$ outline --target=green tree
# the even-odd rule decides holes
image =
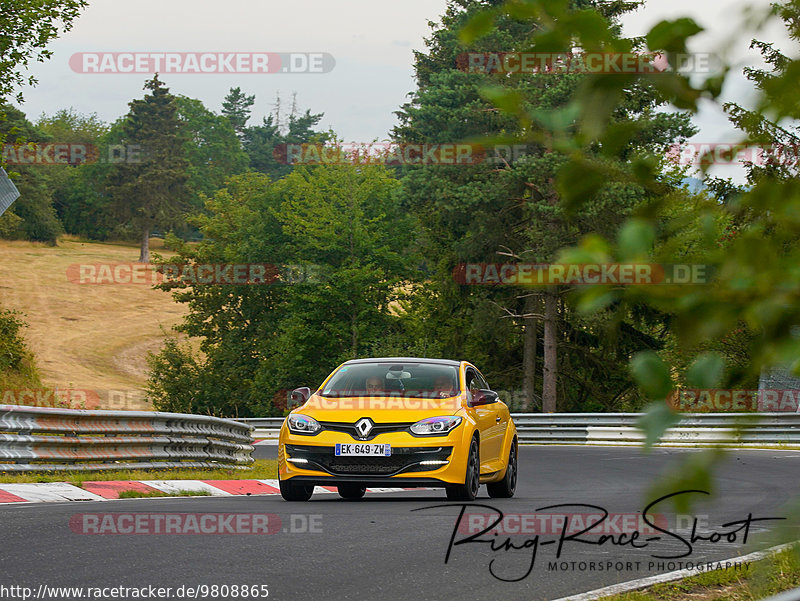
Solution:
[[[178,113],[178,102],[156,75],[144,85],[151,92],[142,99],[133,100],[129,105],[131,109],[122,125],[121,143],[130,146],[138,146],[143,151],[139,162],[128,161],[115,166],[108,179],[109,192],[114,201],[114,212],[122,222],[130,225],[141,237],[140,262],[150,262],[149,243],[150,234],[155,227],[169,228],[182,222],[184,213],[188,210],[189,192],[188,187],[190,164],[186,156],[186,138]]]
[[[0,218],[0,229],[6,237],[13,239],[21,239],[44,242],[55,246],[58,237],[64,230],[54,207],[51,180],[53,172],[49,170],[59,166],[34,163],[30,165],[14,165],[11,174],[20,192],[20,197]],[[16,155],[16,149],[26,144],[37,144],[46,142],[51,138],[48,134],[28,121],[23,112],[9,105],[0,105],[0,110],[6,114],[6,120],[0,123],[0,139],[8,138],[9,142],[14,142],[7,147],[8,153]]]
[[[294,309],[288,312],[292,330],[305,332],[308,353],[318,353],[317,359],[324,361],[325,357],[354,358],[364,354],[366,341],[379,340],[388,325],[389,304],[397,298],[397,289],[409,273],[403,253],[408,235],[413,233],[412,224],[400,210],[395,194],[399,185],[388,169],[376,166],[364,167],[340,165],[297,169],[285,178],[285,195],[280,217],[292,257],[301,262],[316,265],[325,284],[297,288],[298,295],[293,295]],[[299,341],[289,334],[282,343],[286,348]]]
[[[75,19],[79,16],[80,10],[89,4],[84,0],[1,0],[0,5],[0,69],[0,98],[7,98],[16,88],[25,84],[36,85],[35,77],[23,75],[31,60],[41,62],[49,58],[52,54],[46,47],[48,43],[62,33],[70,30]],[[16,95],[17,102],[22,102],[22,92]]]
[[[81,144],[96,144],[109,130],[108,124],[101,120],[96,113],[86,114],[80,113],[71,107],[67,109],[61,109],[50,115],[42,114],[36,123],[37,127],[48,134],[53,139],[60,143]]]
[[[105,173],[95,168],[92,178],[85,177],[84,173],[90,168],[86,165],[51,165],[42,170],[42,174],[46,176],[47,186],[52,193],[54,206],[59,219],[67,233],[96,237],[95,232],[103,227],[105,218],[95,213],[84,213],[87,196],[94,192],[93,185],[99,185],[99,177]],[[108,161],[109,146],[107,141],[110,127],[95,114],[82,114],[73,108],[59,110],[51,115],[43,114],[37,121],[36,126],[46,134],[53,143],[81,145],[85,148],[88,162]]]
[[[396,193],[399,183],[383,167],[328,166],[298,169],[277,183],[256,172],[235,177],[207,203],[206,213],[195,220],[205,239],[196,246],[178,245],[181,263],[265,263],[275,265],[282,276],[271,285],[197,286],[191,289],[169,284],[162,287],[175,289],[176,300],[189,304],[190,313],[177,330],[200,341],[201,358],[195,357],[187,348],[172,343],[151,359],[151,396],[160,407],[190,406],[195,411],[229,415],[263,415],[279,413],[285,405],[285,389],[321,380],[339,360],[370,354],[374,344],[391,335],[396,322],[390,307],[402,286],[408,266],[402,255],[411,226],[400,208]],[[187,374],[195,374],[187,386]]]
[[[181,122],[181,134],[184,139],[184,154],[188,162],[188,179],[187,183],[192,195],[191,206],[202,209],[203,203],[202,199],[222,188],[229,177],[242,173],[247,169],[248,158],[236,136],[235,128],[225,116],[216,115],[205,107],[201,101],[182,96],[176,97],[177,114]]]
[[[274,180],[281,178],[291,172],[292,166],[280,161],[276,154],[280,155],[281,146],[288,144],[324,143],[330,138],[329,134],[317,131],[313,129],[323,117],[323,113],[313,114],[308,109],[302,114],[298,114],[294,105],[285,125],[280,121],[279,110],[263,119],[261,124],[249,127],[245,130],[243,141],[244,147],[249,157],[251,169],[267,175]]]
[[[797,235],[800,228],[800,185],[798,179],[767,169],[755,171],[747,189],[724,184],[715,188],[724,193],[719,200],[674,193],[653,196],[653,201],[640,207],[625,220],[616,237],[584,236],[577,246],[562,249],[561,260],[576,263],[605,263],[636,259],[661,264],[679,263],[715,266],[709,281],[683,286],[620,287],[594,286],[582,290],[573,301],[587,315],[609,312],[620,317],[637,305],[669,315],[669,331],[677,348],[688,354],[685,381],[696,388],[726,387],[768,366],[784,364],[800,374],[800,341],[796,327],[800,320],[800,288]],[[627,89],[640,83],[655,87],[673,108],[697,112],[700,101],[716,104],[730,72],[729,67],[690,78],[678,69],[677,57],[686,54],[689,41],[704,30],[688,16],[657,23],[644,37],[649,52],[663,52],[671,67],[662,73],[631,73],[617,79],[593,73],[576,89],[569,102],[570,114],[578,127],[570,135],[558,137],[557,123],[551,123],[548,148],[572,150],[556,179],[564,203],[577,207],[595,200],[592,188],[584,184],[615,176],[615,166],[590,155],[584,144],[602,145],[608,158],[624,158],[624,147],[618,141],[638,137],[648,124],[638,123],[627,131],[614,126],[613,118]],[[570,18],[562,3],[529,0],[522,11],[515,2],[505,2],[482,13],[465,28],[480,33],[480,25],[506,15],[530,24],[545,22],[543,27],[531,27],[525,42],[530,51],[564,51],[575,45],[593,52],[626,52],[630,48],[588,18]],[[664,404],[677,385],[674,365],[654,351],[642,351],[632,355],[629,367],[640,391],[654,402],[641,423],[649,444],[659,439],[677,417]],[[756,124],[742,124],[745,143],[763,115],[773,124],[784,124],[800,118],[800,108],[795,91],[800,62],[794,60],[768,66],[755,106]],[[724,455],[717,451],[694,456],[674,473],[675,478],[661,477],[659,490],[671,489],[677,481],[682,488],[707,488],[712,483],[711,470]],[[743,322],[751,334],[747,356],[741,359],[744,369],[730,370],[721,353],[701,351],[703,345],[718,344],[741,331]],[[629,176],[646,191],[657,192],[663,185],[664,163],[651,156],[635,157]],[[775,13],[784,18],[793,41],[799,40],[800,3],[795,0],[775,4]],[[497,109],[523,122],[534,117],[529,110],[515,112],[506,95],[495,95]],[[570,41],[559,47],[553,41]],[[518,139],[529,139],[523,131]]]
[[[115,163],[130,158],[137,159],[137,148],[125,148],[124,119],[109,127],[90,115],[81,115],[71,111],[60,111],[51,117],[44,116],[40,124],[54,139],[73,143],[78,142],[91,144],[99,150],[97,161],[74,167],[58,166],[51,170],[54,197],[58,212],[68,232],[97,239],[105,239],[111,236],[130,237],[132,232],[125,213],[115,212],[107,187],[116,175]],[[176,112],[180,125],[179,137],[183,142],[183,154],[187,161],[187,210],[202,208],[204,197],[210,195],[223,186],[227,177],[246,171],[248,159],[227,119],[208,110],[200,101],[178,95],[175,100]],[[188,228],[182,216],[171,223],[178,230],[185,234]]]
[[[246,125],[251,113],[251,108],[255,101],[255,95],[247,95],[243,93],[239,87],[229,89],[229,93],[225,98],[222,104],[222,113],[229,121],[240,140],[244,140],[246,132]]]
[[[543,290],[506,287],[483,288],[457,285],[452,271],[460,263],[500,262],[553,263],[561,249],[590,234],[613,236],[628,215],[675,183],[665,180],[661,190],[651,192],[634,183],[628,174],[638,154],[661,151],[694,133],[687,114],[658,114],[663,99],[651,85],[632,85],[620,95],[612,121],[618,129],[641,126],[640,135],[620,141],[622,159],[613,162],[613,176],[572,183],[590,187],[594,201],[575,207],[556,184],[556,178],[578,148],[603,161],[602,147],[572,138],[573,147],[553,150],[546,141],[575,135],[576,125],[569,112],[569,101],[587,77],[580,74],[525,74],[475,73],[464,70],[466,53],[525,51],[530,24],[500,13],[479,39],[469,40],[458,35],[474,18],[499,3],[464,0],[452,3],[427,43],[429,52],[416,54],[417,90],[400,112],[394,138],[400,143],[439,143],[480,142],[499,151],[481,164],[460,167],[436,165],[410,168],[404,179],[407,201],[424,231],[422,242],[431,272],[435,298],[425,297],[450,356],[468,355],[485,366],[493,380],[513,389],[522,380],[528,407],[535,403],[535,369],[538,354],[543,350],[543,410],[555,411],[557,395],[562,409],[620,408],[634,387],[626,369],[627,357],[636,349],[660,344],[650,333],[656,313],[625,316],[620,335],[608,336],[610,317],[587,320],[571,309],[566,297],[570,290],[553,286]],[[563,18],[579,13],[612,33],[617,16],[632,6],[623,2],[576,2]],[[561,354],[565,367],[558,379],[557,354]],[[543,348],[537,343],[542,322]]]
[[[244,285],[240,286],[215,285],[186,288],[165,284],[164,289],[173,289],[176,301],[188,304],[191,310],[177,330],[198,342],[202,357],[195,358],[190,349],[181,346],[175,341],[169,341],[159,354],[150,358],[151,374],[147,392],[157,408],[181,407],[190,412],[237,416],[268,415],[273,411],[268,391],[258,389],[254,384],[254,376],[267,359],[265,355],[276,332],[276,314],[284,301],[285,288],[277,286]],[[282,250],[286,241],[275,215],[281,203],[279,189],[263,174],[249,173],[232,177],[227,186],[207,200],[205,210],[191,220],[204,236],[198,244],[189,246],[173,238],[169,243],[179,251],[177,261],[188,264],[241,263],[280,263],[288,258]]]

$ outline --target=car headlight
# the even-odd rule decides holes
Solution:
[[[423,419],[417,422],[410,427],[411,432],[417,435],[445,435],[458,426],[462,422],[462,417],[452,416],[440,416]]]
[[[311,417],[300,414],[291,414],[287,419],[287,424],[290,432],[297,434],[314,434],[320,431],[322,428],[318,421]]]

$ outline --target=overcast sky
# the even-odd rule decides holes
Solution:
[[[173,92],[200,99],[213,111],[220,111],[222,98],[233,85],[257,96],[253,114],[257,121],[271,111],[278,91],[287,105],[293,92],[297,94],[299,108],[326,113],[321,126],[335,130],[343,140],[360,142],[386,138],[395,121],[394,113],[414,88],[412,51],[424,49],[423,39],[429,32],[428,20],[437,20],[446,7],[446,0],[405,0],[396,3],[383,0],[295,0],[289,3],[272,0],[139,0],[133,4],[118,0],[92,0],[71,31],[51,44],[54,55],[50,61],[33,66],[32,73],[40,80],[37,88],[26,88],[23,110],[32,118],[70,106],[83,113],[95,112],[109,122],[126,113],[130,99],[143,96],[142,85],[147,77],[139,74],[86,74],[73,72],[68,61],[73,54],[83,52],[328,52],[337,60],[334,70],[325,74],[175,74],[162,76]],[[707,30],[690,50],[725,53],[740,65],[758,63],[757,55],[747,49],[751,35],[741,35],[745,7],[765,8],[769,0],[649,0],[644,7],[624,19],[625,33],[638,36],[662,19],[690,15]],[[736,135],[720,112],[709,107],[695,118],[702,132],[694,139],[705,142],[732,141]],[[752,98],[751,87],[742,77],[734,78],[725,91],[726,98],[745,102]],[[780,46],[787,46],[782,28],[772,25],[758,37],[778,41]]]

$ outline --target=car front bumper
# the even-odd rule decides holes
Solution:
[[[325,431],[316,436],[293,435],[284,427],[280,437],[278,455],[280,479],[319,485],[335,485],[339,482],[360,483],[371,486],[415,487],[420,486],[441,486],[464,482],[469,439],[464,445],[464,427],[457,428],[447,436],[427,437],[417,437],[405,432],[377,435],[370,443],[391,445],[391,457],[336,457],[334,451],[336,443],[359,443],[364,441],[355,440],[347,434]],[[438,462],[431,465],[423,462]]]

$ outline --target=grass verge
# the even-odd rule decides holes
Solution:
[[[119,493],[119,499],[138,498],[167,497],[178,497],[201,496],[211,496],[211,493],[207,491],[193,490],[179,490],[173,493],[162,492],[160,491],[146,492],[131,490],[124,490]]]
[[[693,601],[753,601],[765,598],[793,588],[800,587],[800,545],[793,548],[781,551],[769,557],[737,570],[721,570],[703,573],[676,582],[658,584],[643,590],[630,592],[601,598],[597,601],[683,601],[689,599]]]
[[[183,320],[188,308],[174,301],[171,294],[147,285],[81,285],[70,275],[78,272],[78,265],[125,264],[138,260],[138,246],[89,242],[63,236],[56,247],[48,247],[37,243],[0,240],[0,274],[3,309],[18,309],[25,314],[23,319],[28,325],[24,332],[26,344],[35,357],[41,379],[41,388],[59,388],[64,396],[75,408],[125,410],[152,410],[144,395],[148,372],[146,358],[148,351],[158,352],[164,341],[164,333]],[[11,380],[2,389],[16,397],[19,390],[27,387]]]
[[[229,480],[252,479],[277,479],[277,460],[271,459],[257,459],[250,468],[243,470],[216,469],[212,470],[184,469],[138,470],[114,470],[99,472],[52,472],[17,474],[3,472],[0,467],[0,483],[28,483],[65,482],[79,486],[86,481],[158,480]]]

